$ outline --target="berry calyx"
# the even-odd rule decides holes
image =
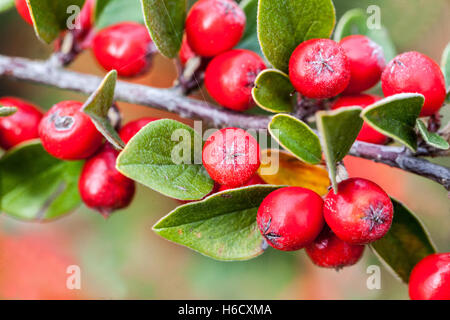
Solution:
[[[269,194],[263,201],[258,209],[257,218],[257,223],[261,233],[268,243],[270,245],[276,249],[287,251],[298,250],[310,244],[319,234],[324,226],[323,209],[323,201],[321,197],[311,190],[299,187],[286,187],[275,191]]]
[[[15,5],[17,10],[19,14],[23,19],[26,22],[30,25],[33,25],[33,21],[31,15],[30,10],[26,2],[26,0],[15,0]]]
[[[267,183],[257,174],[255,174],[252,178],[242,185],[240,187],[250,186],[255,185],[262,185]],[[219,187],[218,191],[224,191],[229,190],[234,188],[230,187],[222,185],[222,186]]]
[[[438,112],[443,105],[446,96],[445,79],[439,65],[430,58],[425,55],[418,52],[406,52],[395,57],[387,66],[382,75],[382,89],[385,96],[389,96],[400,93],[418,93],[424,95],[425,102],[420,114],[423,117],[432,115]]]
[[[100,212],[106,219],[113,211],[127,207],[131,202],[134,196],[135,190],[135,185],[134,181],[122,175],[116,168],[116,160],[119,153],[110,144],[106,144],[101,150],[91,158],[87,160],[83,167],[79,182],[79,189],[82,200],[87,206]]]
[[[103,143],[103,137],[91,120],[81,109],[83,104],[76,101],[63,101],[53,106],[45,115],[42,119],[39,126],[39,133],[43,146],[47,152],[57,158],[65,160],[76,160],[85,159],[93,155]]]
[[[238,6],[236,2],[229,0],[200,0],[193,5],[186,19],[186,34],[189,45],[196,54],[206,57],[212,57],[229,50],[238,44],[244,32],[246,23],[246,16],[242,9]]]
[[[128,123],[120,129],[119,134],[120,137],[125,144],[127,144],[132,137],[136,134],[145,126],[149,123],[153,121],[158,120],[158,118],[146,117],[129,122],[130,123]]]
[[[221,105],[227,108],[237,111],[244,111],[255,105],[251,93],[256,78],[259,73],[266,68],[264,61],[255,53],[251,51],[243,49],[236,49],[224,53],[215,57],[209,64],[206,70],[205,77],[205,85],[210,95]]]
[[[344,50],[349,62],[351,74],[350,83],[343,93],[350,94],[359,93],[371,88],[380,81],[382,73],[386,65],[386,61],[384,57],[383,48],[366,36],[360,35],[352,35],[341,39],[340,44]]]
[[[338,109],[343,107],[358,106],[362,107],[363,109],[382,99],[381,97],[373,95],[367,94],[360,94],[358,95],[342,96],[337,99],[332,106],[332,110]],[[376,144],[385,144],[388,139],[386,136],[372,128],[368,123],[364,122],[361,130],[358,135],[356,140]]]
[[[241,186],[255,174],[260,165],[260,149],[256,139],[244,130],[237,128],[226,128],[216,132],[208,138],[203,148],[202,157],[203,163],[208,173],[213,180],[220,184],[231,188]]]
[[[108,27],[98,32],[94,37],[92,45],[93,52],[99,64],[109,71],[115,69],[120,76],[127,77],[135,76],[143,73],[148,70],[151,64],[151,57],[153,53],[153,43],[146,27],[140,24],[132,22],[123,22]]]
[[[187,41],[186,35],[184,35],[182,41],[181,48],[179,54],[179,58],[182,65],[185,66],[188,61],[192,58],[196,56],[196,55],[189,45],[189,44]]]
[[[350,244],[338,238],[326,224],[324,228],[318,237],[309,245],[305,248],[308,255],[314,264],[320,267],[329,268],[334,268],[338,270],[344,267],[354,265],[361,259],[365,246],[363,245],[356,245]]]
[[[316,99],[323,99],[333,97],[343,92],[349,84],[351,76],[349,63],[343,48],[335,41],[328,39],[313,39],[301,43],[294,51],[290,59],[289,66],[289,76],[292,83],[296,90],[305,97]]]
[[[450,253],[442,253],[438,254],[433,254],[426,257],[419,262],[412,270],[409,281],[409,295],[412,300],[450,300]]]
[[[389,197],[383,189],[373,182],[362,178],[351,178],[338,184],[338,192],[336,195],[332,189],[325,198],[324,215],[326,222],[333,232],[342,240],[351,244],[367,244],[375,241],[383,237],[389,230],[391,226],[393,217],[393,205]]]
[[[12,97],[5,97],[0,99],[0,105],[7,107],[16,107],[17,109],[16,113],[7,117],[0,117],[0,147],[7,150],[25,141],[37,138],[39,137],[38,128],[41,120],[43,116],[43,112],[36,106],[24,100]]]

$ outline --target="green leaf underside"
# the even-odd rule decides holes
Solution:
[[[156,46],[161,54],[169,58],[174,58],[180,50],[184,28],[186,13],[186,0],[141,0],[146,25]]]
[[[14,7],[15,3],[14,0],[0,0],[0,13],[8,10]]]
[[[28,0],[30,7],[30,12],[34,23],[33,23],[37,36],[47,43],[50,43],[59,36],[60,32],[67,29],[68,19],[75,13],[73,12],[67,13],[70,6],[77,6],[81,9],[85,1],[86,0]],[[72,23],[74,23],[74,19],[70,19]]]
[[[288,72],[288,66],[290,57],[295,48],[302,42],[315,38],[329,38],[335,25],[335,11],[334,6],[331,0],[260,0],[258,8],[258,37],[262,51],[269,62],[276,68],[284,72]]]
[[[307,124],[289,115],[284,114],[280,114],[273,117],[268,127],[270,133],[275,140],[284,148],[301,160],[307,163],[313,164],[317,164],[321,162],[322,155],[319,137],[311,130]]]
[[[0,117],[6,117],[12,115],[16,112],[17,112],[17,108],[15,107],[5,106],[1,106],[0,104]]]
[[[18,219],[37,221],[54,219],[68,213],[81,204],[78,188],[78,182],[83,163],[82,161],[63,161],[50,156],[43,148],[40,142],[36,140],[21,145],[7,152],[0,162],[0,209],[7,214]]]
[[[361,115],[364,119],[368,123],[378,131],[405,145],[409,148],[414,151],[417,149],[417,136],[414,127],[416,126],[416,122],[424,103],[424,98],[421,94],[409,93],[402,93],[385,98],[364,109]]]
[[[426,126],[422,120],[418,119],[417,119],[416,123],[420,133],[423,138],[427,144],[436,148],[440,149],[445,150],[449,149],[449,144],[444,138],[439,135],[435,133],[429,132]]]
[[[316,114],[317,125],[321,138],[322,146],[329,173],[330,179],[332,183],[334,191],[337,192],[337,183],[336,179],[337,169],[337,163],[343,160],[351,148],[357,137],[363,125],[363,121],[360,117],[362,108],[358,107],[347,107],[332,111],[321,111]]]
[[[368,21],[368,17],[362,9],[353,9],[348,11],[342,16],[337,25],[334,35],[334,40],[339,41],[347,36],[359,34],[367,36],[382,47],[387,62],[391,61],[397,54],[395,46],[386,28],[383,26],[376,28],[369,29],[367,25]]]
[[[121,22],[136,22],[141,24],[145,24],[144,19],[142,12],[141,4],[140,0],[96,0],[95,14],[94,12],[96,30],[97,29],[99,30]]]
[[[444,50],[443,55],[442,54],[441,66],[446,82],[447,93],[450,93],[450,43],[449,43]]]
[[[392,226],[388,233],[381,239],[371,244],[372,249],[376,255],[387,267],[393,273],[404,282],[408,283],[410,274],[415,265],[425,257],[436,252],[436,250],[425,228],[419,219],[407,208],[402,204],[394,199],[392,199],[394,207],[394,214]]]
[[[201,164],[194,164],[194,152],[201,153],[202,145],[201,137],[190,127],[174,120],[164,119],[152,122],[139,131],[128,143],[119,156],[117,162],[117,169],[127,176],[169,197],[182,200],[197,200],[202,198],[212,191],[214,183]],[[171,157],[172,152],[179,155],[180,146],[186,146],[186,150],[191,154],[185,158],[193,164],[175,164]],[[177,135],[178,133],[187,135],[185,140]],[[201,163],[201,156],[197,156],[196,162]],[[172,141],[172,133],[176,141]],[[197,148],[193,147],[197,144]]]
[[[267,111],[276,113],[281,112],[291,112],[293,108],[293,102],[295,90],[290,81],[288,75],[280,71],[273,69],[266,69],[258,75],[255,81],[255,86],[252,90],[252,95],[254,100],[259,107]]]
[[[89,115],[96,127],[113,146],[118,149],[122,149],[125,145],[112,125],[110,120],[108,117],[108,112],[114,101],[114,94],[117,77],[117,73],[114,69],[106,75],[102,82],[93,94],[89,98],[83,106],[83,112]]]
[[[201,201],[179,207],[160,220],[153,228],[156,233],[169,240],[185,246],[214,259],[227,261],[234,260],[246,260],[256,257],[264,252],[264,242],[257,225],[256,220],[257,211],[264,198],[270,193],[281,187],[265,185],[259,185],[224,191],[213,195]]]
[[[255,52],[262,57],[263,55],[259,43],[257,35],[257,16],[258,0],[245,0],[240,3],[240,5],[244,12],[246,16],[246,27],[243,35],[239,43],[235,48],[247,49]]]

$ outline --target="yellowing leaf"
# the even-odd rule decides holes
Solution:
[[[303,162],[286,152],[274,149],[268,149],[261,152],[261,165],[258,173],[265,182],[272,185],[281,185],[296,186],[310,189],[323,196],[328,192],[328,188],[330,185],[328,174],[324,166],[318,165],[311,165]],[[277,168],[277,157],[278,159],[278,170],[272,170]]]

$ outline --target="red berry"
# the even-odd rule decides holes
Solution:
[[[186,33],[188,42],[193,51],[201,56],[212,57],[229,50],[238,44],[244,32],[246,23],[246,17],[242,9],[232,0],[200,0],[194,4],[187,16],[186,25]]]
[[[255,53],[251,51],[243,49],[235,49],[217,56],[210,62],[206,70],[205,77],[205,85],[210,95],[221,105],[227,108],[238,111],[243,111],[248,109],[254,105],[254,103],[251,92],[254,85],[255,78],[260,72],[266,68],[264,61]]]
[[[245,131],[237,128],[227,128],[218,131],[209,137],[204,146],[202,156],[203,163],[207,171],[213,180],[220,184],[230,187],[236,187],[240,186],[250,179],[256,172],[260,165],[260,151],[259,146],[255,138]]]
[[[180,61],[183,66],[192,58],[195,57],[195,54],[189,45],[187,41],[187,40],[186,36],[183,36],[181,48],[179,54]]]
[[[342,47],[335,41],[328,39],[313,39],[301,43],[294,51],[290,59],[289,66],[289,74],[291,82],[297,91],[304,96],[309,98],[320,99],[331,98],[343,92],[349,84],[351,76],[349,62]]]
[[[39,124],[43,115],[39,108],[23,100],[11,97],[0,98],[0,106],[12,106],[17,107],[17,112],[11,116],[0,118],[0,147],[7,150],[17,145],[22,142],[39,137],[38,130]]]
[[[260,231],[263,236],[271,246],[277,249],[287,251],[298,250],[310,244],[319,234],[324,226],[323,209],[323,201],[321,197],[311,190],[299,187],[286,187],[275,191],[269,194],[262,202],[258,210],[257,217],[257,221]]]
[[[358,95],[346,96],[342,96],[333,104],[332,109],[338,109],[344,107],[355,106],[359,106],[365,108],[380,100],[382,98],[374,95],[364,94],[360,94]],[[368,124],[365,121],[362,128],[358,135],[357,140],[376,144],[385,144],[388,138],[374,129]]]
[[[353,35],[343,38],[340,42],[340,44],[344,50],[349,62],[351,74],[350,83],[344,92],[348,94],[353,94],[362,92],[373,87],[380,79],[383,71],[386,65],[386,61],[384,57],[383,49],[376,43],[369,38],[362,35]]]
[[[132,137],[136,134],[145,126],[149,123],[153,121],[158,120],[157,118],[145,117],[130,122],[128,123],[120,129],[119,133],[120,137],[125,144],[127,144]]]
[[[359,261],[362,256],[365,246],[363,245],[353,245],[345,242],[336,236],[326,224],[325,227],[317,238],[311,244],[306,247],[306,252],[313,262],[315,264],[320,267],[341,269],[342,267],[354,265]]]
[[[81,111],[82,103],[75,101],[63,101],[53,106],[44,116],[39,126],[39,134],[43,145],[47,152],[57,158],[65,160],[73,160],[86,159],[95,153],[103,143],[103,137],[92,122],[88,115]]]
[[[151,55],[153,43],[146,27],[140,24],[132,22],[123,22],[106,28],[97,33],[94,38],[92,46],[94,54],[98,62],[107,70],[116,69],[120,76],[129,77],[138,75],[148,70],[151,64]]]
[[[17,10],[20,15],[24,20],[26,22],[31,25],[33,25],[33,22],[28,5],[27,6],[26,0],[15,0],[15,5]]]
[[[80,25],[82,30],[86,31],[91,29],[93,25],[93,18],[95,6],[95,1],[97,0],[86,0],[84,5],[80,13],[79,17]]]
[[[388,195],[375,183],[365,179],[359,178],[351,178],[338,184],[338,195],[332,189],[325,198],[324,213],[325,220],[334,233],[342,240],[352,244],[365,244],[373,242],[383,237],[389,231],[393,217],[393,205]]]
[[[116,160],[119,153],[111,145],[106,144],[100,151],[91,158],[87,160],[83,167],[79,182],[79,189],[82,200],[87,206],[100,212],[106,218],[115,210],[121,209],[127,207],[132,201],[135,191],[135,185],[134,181],[122,175],[116,168]]]
[[[429,116],[438,112],[444,103],[446,95],[445,81],[444,76],[438,64],[428,57],[418,52],[408,52],[399,55],[390,62],[382,74],[382,88],[385,96],[389,96],[400,93],[419,93],[425,96],[425,102],[420,115],[423,116]]]
[[[419,262],[414,268],[411,273],[409,281],[409,295],[412,300],[450,300],[450,253],[442,253],[440,254],[433,254],[428,256]]]
[[[242,185],[239,187],[242,187],[256,185],[266,184],[266,182],[257,174],[255,174],[252,178]],[[233,189],[233,188],[226,186],[222,185],[218,190],[219,192],[228,190]]]

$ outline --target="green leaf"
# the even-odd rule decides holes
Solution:
[[[336,178],[337,172],[337,163],[343,160],[351,148],[357,137],[363,125],[363,121],[360,117],[362,108],[358,107],[347,107],[332,111],[321,111],[316,113],[317,125],[321,138],[322,146],[329,173],[330,179],[332,183],[334,191],[337,193],[337,182]]]
[[[442,137],[436,133],[429,132],[426,126],[422,120],[418,119],[417,119],[416,123],[420,133],[426,143],[438,149],[446,150],[450,148],[450,146],[448,142]]]
[[[413,93],[402,93],[385,98],[364,109],[361,115],[365,121],[378,131],[388,136],[405,145],[409,148],[414,151],[417,149],[417,136],[414,127],[416,126],[416,122],[424,103],[424,95]]]
[[[186,0],[141,0],[146,24],[153,40],[160,53],[169,58],[174,58],[180,50],[184,29],[184,25],[186,14]]]
[[[246,16],[246,27],[243,36],[240,41],[236,48],[248,49],[255,52],[261,56],[263,56],[259,43],[257,33],[257,20],[258,0],[245,0],[240,3],[240,6],[243,10]]]
[[[15,1],[13,0],[0,0],[0,13],[8,10],[13,8],[15,4]]]
[[[100,85],[92,95],[88,99],[85,103],[82,110],[89,116],[96,127],[113,146],[118,149],[123,149],[125,145],[112,125],[108,116],[108,112],[114,101],[114,94],[117,77],[117,71],[112,69],[105,77]]]
[[[289,115],[283,114],[274,116],[268,126],[268,129],[272,137],[284,148],[289,151],[298,158],[303,161],[310,164],[316,164],[320,163],[322,158],[321,147],[319,138],[306,123]]]
[[[141,4],[140,0],[97,0],[94,15],[96,28],[100,30],[109,26],[122,22],[136,22],[144,25],[144,18],[142,12]]]
[[[446,99],[450,101],[450,43],[449,43],[444,50],[441,61],[441,67],[446,81],[447,91],[448,94]]]
[[[228,261],[233,260],[246,260],[256,257],[264,252],[265,243],[256,223],[256,214],[261,203],[268,194],[281,187],[262,185],[230,190],[215,194],[201,201],[179,207],[160,220],[153,228],[156,233],[169,240],[190,248],[202,254],[215,259]]]
[[[202,198],[212,191],[214,184],[202,164],[201,159],[202,140],[200,136],[189,126],[173,120],[165,119],[152,122],[139,131],[127,144],[125,148],[118,157],[117,164],[118,170],[127,176],[167,196],[182,200],[197,200]]]
[[[30,7],[30,12],[34,23],[33,23],[35,31],[38,37],[47,43],[51,43],[54,39],[58,37],[61,31],[68,29],[68,23],[74,23],[74,19],[73,15],[75,11],[70,10],[73,6],[77,6],[81,10],[85,0],[27,0]]]
[[[16,112],[17,112],[17,108],[16,107],[2,106],[0,104],[0,117],[6,117],[12,115]]]
[[[81,204],[78,188],[78,182],[83,163],[79,161],[62,161],[51,156],[45,151],[40,142],[36,140],[25,143],[7,152],[0,160],[0,210],[13,217],[25,220],[39,221],[55,219],[71,211]]]
[[[395,46],[387,30],[384,26],[380,26],[380,28],[375,28],[369,29],[367,25],[368,18],[363,10],[359,9],[353,9],[348,11],[342,16],[337,25],[334,35],[334,40],[339,41],[345,37],[358,34],[367,36],[383,48],[383,52],[387,62],[393,59],[397,55]]]
[[[255,81],[255,86],[252,90],[252,95],[254,100],[259,107],[267,111],[276,113],[281,112],[291,112],[293,108],[293,102],[295,90],[290,81],[288,75],[275,69],[267,69],[260,72]]]
[[[371,247],[376,255],[387,267],[390,271],[404,282],[408,283],[410,274],[415,265],[427,256],[436,252],[436,250],[425,228],[419,219],[407,208],[403,204],[392,198],[394,209],[393,223],[388,233],[381,239],[371,244]]]
[[[288,65],[291,54],[300,43],[315,38],[329,38],[335,25],[335,10],[331,0],[260,0],[258,8],[258,17],[257,26],[258,36],[263,53],[269,62],[276,68],[284,72],[288,72]]]

